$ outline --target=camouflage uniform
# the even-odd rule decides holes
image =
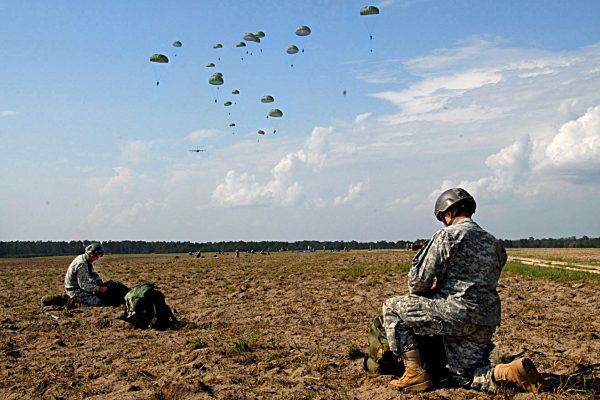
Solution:
[[[86,258],[84,253],[74,259],[69,266],[66,274],[64,283],[66,294],[71,298],[76,298],[82,305],[97,306],[101,304],[101,300],[98,295],[100,286],[99,283],[102,279],[93,269],[93,265]]]
[[[398,355],[417,348],[416,335],[438,335],[443,337],[450,375],[453,383],[459,386],[470,386],[478,390],[492,391],[497,388],[492,378],[493,370],[488,357],[494,346],[491,341],[495,329],[500,323],[500,300],[496,287],[502,269],[507,259],[506,252],[499,241],[468,218],[437,231],[427,245],[413,258],[408,280],[409,295],[393,297],[385,301],[383,308],[384,325],[391,350]]]

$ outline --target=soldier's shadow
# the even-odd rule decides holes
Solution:
[[[577,370],[569,374],[560,375],[548,373],[541,374],[544,379],[543,391],[548,392],[552,392],[566,394],[589,394],[600,395],[600,363],[585,365],[580,365]]]

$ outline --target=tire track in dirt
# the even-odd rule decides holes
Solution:
[[[584,272],[596,274],[600,274],[600,266],[585,264],[562,262],[564,261],[555,261],[521,257],[509,256],[508,261],[516,262],[528,265],[531,265],[541,267],[570,270],[571,271]]]

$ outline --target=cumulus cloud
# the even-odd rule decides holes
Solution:
[[[104,180],[104,184],[99,185],[97,202],[87,216],[87,220],[90,226],[96,228],[110,226],[125,226],[136,221],[140,221],[157,209],[167,207],[159,199],[149,196],[148,189],[152,191],[153,183],[147,177],[127,167],[118,166],[113,168],[115,175],[108,178],[91,178],[97,185]]]
[[[452,187],[461,187],[467,190],[471,195],[476,196],[487,201],[493,201],[519,192],[521,183],[525,180],[531,168],[530,162],[530,158],[532,147],[530,136],[523,136],[509,146],[503,148],[498,152],[487,157],[485,161],[486,166],[491,170],[491,174],[475,180],[463,180],[457,183],[448,180],[444,180],[439,188],[430,193],[430,198],[436,198],[442,192]]]
[[[576,179],[583,179],[590,176],[600,176],[600,106],[595,106],[587,110],[585,114],[578,118],[570,121],[561,126],[558,132],[545,150],[546,159],[541,168],[546,168],[557,172],[566,174]]]
[[[559,187],[561,181],[583,182],[600,178],[600,105],[590,108],[581,116],[562,125],[546,147],[541,142],[536,146],[530,136],[524,136],[486,159],[485,163],[492,174],[473,180],[463,180],[457,183],[449,180],[443,181],[440,187],[430,194],[431,199],[437,197],[442,191],[455,186],[463,187],[473,195],[487,201],[493,201],[509,196],[529,196],[538,194],[541,190],[540,182],[553,183],[555,187]],[[533,157],[537,146],[541,156]]]
[[[100,194],[105,194],[103,195],[124,191],[131,191],[131,185],[134,180],[134,174],[132,170],[126,167],[119,166],[112,168],[116,173],[116,175],[107,179],[106,183],[100,188]]]
[[[228,171],[226,175],[225,181],[217,186],[212,196],[213,202],[219,205],[234,206],[267,205],[267,204],[284,205],[291,205],[295,204],[302,193],[302,187],[296,182],[289,184],[288,181],[289,171],[285,170],[292,167],[285,165],[287,159],[284,159],[273,170],[273,179],[265,184],[258,183],[255,176],[247,173],[238,173],[233,170]]]
[[[271,179],[264,183],[259,183],[255,175],[245,172],[239,173],[234,170],[228,170],[224,182],[218,185],[212,195],[213,203],[225,206],[244,206],[273,204],[287,206],[297,204],[303,194],[303,186],[293,178],[297,170],[302,167],[322,168],[326,164],[329,139],[334,127],[315,127],[302,148],[295,152],[286,153],[271,170]],[[313,204],[323,204],[319,201]]]
[[[336,196],[334,203],[335,206],[347,205],[355,201],[366,188],[365,182],[360,182],[356,184],[352,184],[349,186],[348,193],[344,196]]]

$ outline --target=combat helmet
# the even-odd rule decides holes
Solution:
[[[445,212],[452,208],[461,207],[473,213],[474,213],[476,208],[476,203],[474,199],[465,189],[459,188],[453,188],[445,191],[438,197],[435,204],[434,215],[439,221],[443,221],[443,216]]]
[[[97,242],[93,242],[85,248],[85,252],[90,255],[96,255],[103,256],[104,252],[101,244]]]

